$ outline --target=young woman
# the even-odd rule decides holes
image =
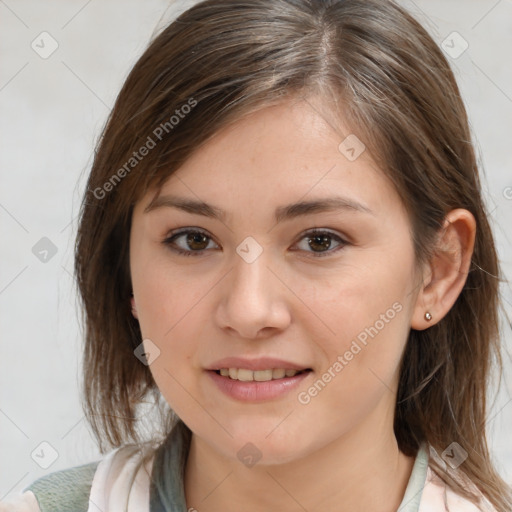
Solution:
[[[76,251],[76,274],[85,312],[84,407],[105,458],[92,463],[51,474],[29,485],[18,504],[0,510],[149,511],[303,510],[376,511],[511,511],[511,493],[491,464],[485,433],[486,389],[493,362],[499,363],[498,288],[501,274],[481,190],[466,112],[448,62],[424,29],[398,5],[386,0],[208,0],[194,5],[164,30],[140,58],[122,88],[99,145],[83,202]],[[150,396],[161,406],[162,418],[149,441],[142,438],[135,422]]]

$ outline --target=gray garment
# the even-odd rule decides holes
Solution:
[[[173,429],[162,445],[156,451],[151,478],[150,497],[150,512],[187,512],[184,487],[184,473],[186,458],[190,446],[191,432],[188,428],[181,420],[177,424]]]
[[[91,463],[55,472],[44,476],[36,480],[23,490],[23,492],[30,490],[34,493],[42,512],[87,512],[89,504],[89,496],[93,478],[99,461],[96,461]]]

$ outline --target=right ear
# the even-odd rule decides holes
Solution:
[[[138,319],[136,307],[135,302],[133,295],[132,296],[130,300],[131,304],[131,311],[134,318]]]

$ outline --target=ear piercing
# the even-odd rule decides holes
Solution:
[[[428,321],[432,320],[432,314],[431,316],[430,312],[426,312],[424,316],[425,320]]]

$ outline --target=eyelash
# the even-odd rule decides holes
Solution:
[[[172,232],[161,242],[174,252],[184,256],[200,256],[208,249],[203,249],[195,251],[188,250],[184,250],[173,245],[173,243],[176,239],[185,234],[200,234],[206,236],[209,240],[213,239],[205,232],[198,229],[186,229],[176,232]],[[303,234],[299,240],[300,241],[305,238],[310,238],[325,235],[341,243],[336,249],[319,252],[307,251],[304,252],[310,252],[314,258],[329,256],[344,248],[344,246],[349,245],[347,241],[335,234],[325,230],[313,229]]]

